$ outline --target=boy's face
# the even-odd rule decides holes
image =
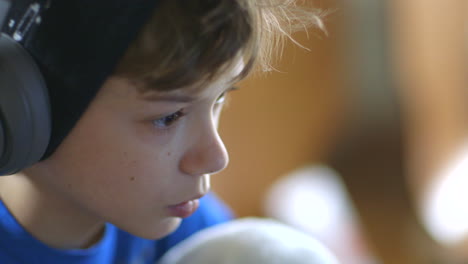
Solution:
[[[178,227],[184,212],[174,206],[200,197],[208,192],[210,184],[210,174],[224,169],[228,162],[228,155],[217,131],[217,127],[224,94],[232,87],[229,81],[241,71],[243,65],[239,63],[237,67],[206,87],[201,92],[193,93],[188,88],[166,93],[154,92],[143,95],[129,82],[122,78],[112,77],[107,80],[75,127],[51,157],[37,165],[40,181],[45,182],[48,190],[57,194],[78,211],[95,218],[99,221],[108,221],[135,235],[148,238],[159,238],[171,232]]]

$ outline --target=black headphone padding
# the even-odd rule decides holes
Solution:
[[[51,128],[51,114],[47,89],[42,76],[34,60],[26,50],[19,44],[5,34],[0,34],[0,151],[0,175],[6,175],[13,174],[31,165],[40,160],[46,149],[50,140]]]

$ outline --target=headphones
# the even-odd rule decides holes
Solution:
[[[13,174],[39,161],[44,154],[49,143],[51,131],[51,113],[47,88],[38,66],[30,54],[20,44],[31,30],[40,23],[43,6],[36,1],[28,4],[21,14],[17,16],[12,16],[11,4],[10,0],[0,0],[0,29],[4,29],[0,34],[0,176]],[[8,31],[8,34],[3,31]]]
[[[112,73],[113,69],[132,41],[136,38],[139,31],[152,15],[159,2],[158,0],[108,0],[104,1],[88,0],[0,0],[0,175],[7,175],[16,173],[47,157],[55,150],[80,118],[104,81]]]

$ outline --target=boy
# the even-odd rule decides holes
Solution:
[[[14,41],[22,45],[35,60],[47,87],[51,116],[51,136],[45,151],[32,150],[42,155],[21,167],[9,160],[17,150],[14,146],[26,140],[18,137],[31,131],[16,131],[18,120],[26,120],[10,109],[29,101],[36,103],[35,95],[20,99],[10,98],[2,102],[2,123],[5,145],[1,155],[0,171],[4,174],[20,171],[14,175],[0,178],[0,263],[154,263],[167,249],[198,230],[228,220],[232,217],[228,209],[209,192],[209,176],[225,168],[228,162],[227,152],[217,132],[217,125],[223,101],[235,82],[245,77],[257,61],[266,69],[271,51],[271,43],[275,43],[279,32],[288,33],[294,30],[293,20],[300,19],[304,24],[320,22],[316,16],[295,7],[293,1],[212,0],[110,1],[81,0],[49,1],[14,1],[3,29],[2,41]],[[0,97],[10,97],[19,89],[29,93],[29,85],[19,88],[2,87]],[[44,113],[39,120],[32,118],[32,134],[48,119]],[[32,114],[48,111],[25,107]],[[15,78],[2,72],[1,79]],[[309,18],[302,21],[301,14]]]

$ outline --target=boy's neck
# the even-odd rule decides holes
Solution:
[[[48,189],[43,188],[38,182],[33,180],[41,175],[35,175],[15,174],[17,175],[5,176],[0,177],[0,197],[11,213],[19,223],[24,228],[34,237],[50,247],[60,249],[79,249],[88,248],[98,242],[102,237],[104,233],[104,223],[89,215],[85,215],[74,206],[72,202],[67,200]]]

